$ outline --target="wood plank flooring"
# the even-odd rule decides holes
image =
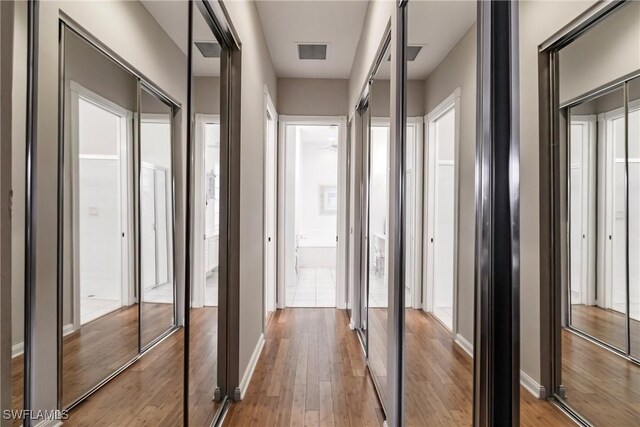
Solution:
[[[617,311],[605,309],[597,306],[591,306],[575,304],[571,306],[572,310],[571,326],[578,330],[594,337],[626,352],[626,315]],[[631,330],[631,344],[632,352],[636,357],[640,358],[640,322],[630,318]]]
[[[271,318],[265,336],[265,346],[243,401],[232,405],[223,425],[230,426],[380,426],[384,419],[382,411],[366,367],[361,346],[355,333],[349,329],[346,311],[332,309],[288,309],[277,311]]]
[[[381,425],[384,417],[369,375],[356,334],[348,329],[346,312],[333,309],[288,309],[276,313],[267,329],[265,346],[244,400],[233,405],[225,420],[226,426],[358,426]],[[472,402],[472,371],[471,358],[454,344],[450,334],[431,317],[415,310],[407,310],[408,343],[407,378],[407,426],[458,426],[471,425]],[[538,400],[522,389],[521,410],[523,426],[571,426],[576,425],[549,402]],[[384,316],[384,310],[379,310],[375,315]]]
[[[71,411],[69,419],[64,422],[65,426],[157,426],[183,426],[183,377],[184,337],[183,330],[180,329],[154,347],[124,372],[119,375],[82,403]],[[192,318],[190,388],[190,424],[196,426],[208,426],[212,421],[219,404],[212,400],[216,382],[217,336],[217,308],[207,307],[192,310]]]
[[[473,395],[473,370],[472,359],[460,346],[455,343],[452,334],[430,315],[420,310],[407,309],[405,313],[406,345],[406,420],[408,426],[468,426],[472,425]],[[550,402],[537,399],[521,386],[520,398],[521,426],[575,426],[575,424]]]
[[[566,401],[578,412],[598,427],[608,425],[619,427],[636,426],[640,425],[640,366],[629,361],[565,329],[562,335],[562,382],[566,391]],[[588,331],[598,331],[605,336],[615,337],[619,332],[619,326],[609,311],[600,308],[582,306],[580,324]],[[640,334],[633,337],[635,343],[640,338]]]

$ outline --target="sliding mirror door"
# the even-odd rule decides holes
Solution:
[[[136,357],[139,349],[137,292],[135,284],[133,247],[135,247],[133,205],[133,174],[134,118],[138,113],[137,78],[65,26],[63,32],[64,71],[62,84],[64,91],[64,168],[61,178],[64,183],[63,216],[64,277],[62,289],[62,405],[66,407],[85,395]]]
[[[369,108],[370,120],[368,147],[368,229],[366,233],[368,246],[368,269],[367,273],[368,289],[367,321],[368,343],[368,360],[370,369],[383,406],[387,405],[387,352],[388,342],[387,319],[389,308],[389,284],[388,273],[389,269],[388,246],[389,227],[388,220],[389,207],[390,131],[390,108],[391,102],[390,79],[391,71],[390,50],[388,46],[370,86]]]
[[[140,302],[140,341],[143,349],[167,332],[175,325],[175,285],[173,255],[173,223],[172,122],[173,116],[172,107],[144,86],[140,88],[140,157],[139,216],[141,277]]]
[[[558,62],[557,93],[561,107],[553,113],[559,117],[561,162],[559,172],[560,185],[557,189],[565,209],[556,214],[566,227],[566,240],[561,240],[566,258],[563,262],[563,282],[555,286],[562,291],[562,317],[556,333],[557,375],[554,379],[555,395],[561,404],[570,407],[577,416],[595,425],[636,425],[638,420],[637,404],[640,399],[640,217],[640,107],[639,103],[640,43],[639,2],[621,3],[578,37],[551,53]]]
[[[224,302],[220,297],[220,263],[221,207],[221,179],[224,167],[221,163],[221,67],[222,57],[229,52],[222,48],[214,32],[216,28],[209,14],[200,2],[195,2],[193,7],[192,50],[192,110],[192,147],[195,153],[192,165],[193,231],[192,237],[193,259],[191,297],[189,313],[190,319],[189,354],[189,385],[188,408],[189,426],[210,425],[220,413],[224,399],[224,392],[218,380],[226,375],[224,367],[219,365],[219,355],[225,351],[224,343],[220,342],[221,334],[219,330],[221,314]]]
[[[473,371],[472,361],[474,330],[474,289],[475,191],[477,30],[476,25],[477,5],[476,1],[417,1],[409,0],[407,13],[406,80],[407,122],[405,160],[405,286],[406,302],[404,332],[404,400],[403,415],[407,425],[472,425]]]

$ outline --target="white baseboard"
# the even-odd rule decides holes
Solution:
[[[259,338],[253,353],[246,370],[240,383],[240,401],[244,398],[252,377],[261,353],[264,346],[265,342],[264,334],[261,334]]]
[[[73,323],[71,323],[66,325],[63,328],[63,336],[65,336],[75,331]]]
[[[355,324],[353,319],[352,317],[349,321],[349,326],[350,330],[355,330]]]
[[[528,391],[538,399],[546,399],[546,392],[545,388],[523,371],[521,369],[520,374],[520,384]],[[455,343],[463,350],[473,359],[473,345],[460,334],[456,334]]]
[[[458,332],[455,337],[455,341],[469,356],[473,358],[473,345],[461,335]]]
[[[23,354],[24,350],[24,342],[21,342],[17,344],[12,346],[12,358],[14,358]]]
[[[520,382],[523,387],[538,399],[546,399],[546,389],[527,374],[521,370],[520,373]]]

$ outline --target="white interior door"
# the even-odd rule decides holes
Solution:
[[[155,232],[157,260],[156,275],[158,284],[164,284],[170,282],[169,249],[169,213],[170,209],[169,202],[169,192],[167,171],[162,169],[155,169],[155,195],[154,193],[155,206],[156,234]]]
[[[75,85],[72,93],[74,105],[73,119],[75,140],[73,149],[76,153],[73,178],[74,204],[74,257],[77,261],[74,276],[75,291],[79,298],[74,298],[74,329],[122,306],[128,298],[123,295],[128,283],[123,264],[123,234],[127,230],[123,219],[127,217],[121,213],[126,210],[123,195],[123,186],[127,179],[123,175],[121,149],[126,146],[126,112],[120,113],[92,98],[92,94],[80,95],[81,87]]]
[[[589,209],[590,203],[589,199],[590,161],[589,156],[590,150],[590,125],[588,120],[572,120],[570,132],[570,219],[570,260],[571,264],[570,268],[571,304],[589,304],[588,287],[589,279],[588,275],[589,249],[588,240],[589,234]]]
[[[433,182],[431,189],[432,211],[433,219],[430,241],[433,260],[432,267],[432,301],[431,305],[433,314],[449,328],[453,328],[454,301],[455,223],[455,109],[453,106],[432,122],[432,133],[434,144],[433,156],[430,160]]]
[[[141,275],[142,285],[144,289],[152,288],[158,284],[156,275],[157,269],[157,255],[156,250],[157,246],[156,231],[156,180],[154,168],[142,165],[141,174],[141,183],[140,187],[141,197],[140,211],[141,219],[140,223],[141,243],[141,252],[147,256],[141,256]]]
[[[405,217],[405,302],[407,307],[411,307],[413,298],[413,292],[415,292],[415,284],[414,271],[415,256],[414,252],[415,248],[415,166],[414,160],[415,146],[415,129],[411,126],[407,126],[407,132],[405,158],[405,193],[406,201],[404,213]]]
[[[265,235],[265,318],[276,309],[276,268],[277,258],[276,243],[277,187],[276,139],[277,123],[273,113],[267,110],[266,133],[265,200],[265,224],[266,228]]]

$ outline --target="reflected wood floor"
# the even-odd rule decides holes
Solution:
[[[280,310],[273,314],[267,328],[264,348],[243,401],[232,405],[225,419],[226,426],[372,426],[380,426],[384,418],[371,381],[356,333],[349,329],[347,313],[343,310],[302,308]]]
[[[154,347],[125,371],[119,375],[71,411],[69,419],[64,422],[64,426],[143,426],[183,426],[183,378],[184,336],[183,329],[179,329]],[[219,405],[212,400],[215,383],[215,373],[217,354],[217,307],[192,309],[191,363],[192,369],[190,373],[190,415],[191,425],[210,425]]]
[[[24,369],[24,359],[23,355],[13,357],[12,362],[12,409],[15,410],[23,409]],[[22,425],[22,421],[18,419],[13,421],[12,425],[16,427]]]
[[[571,305],[571,325],[578,330],[594,337],[626,352],[626,315],[617,311],[605,309],[597,306],[590,306],[578,304]],[[631,334],[631,342],[632,354],[635,354],[637,358],[640,358],[640,322],[630,318]]]
[[[634,426],[640,425],[640,366],[633,363],[567,330],[562,331],[562,382],[566,391],[566,401],[578,412],[595,425]],[[615,337],[619,332],[619,324],[616,319],[621,314],[595,307],[580,306],[580,326],[585,331],[599,331],[598,337]],[[640,352],[640,335],[638,329],[632,330],[634,355],[638,356]],[[574,305],[574,321],[577,319]],[[638,322],[634,321],[637,328]]]
[[[225,420],[225,426],[360,426],[381,425],[384,417],[364,361],[356,333],[348,329],[346,312],[334,309],[286,309],[275,314],[267,329],[265,346],[244,400],[232,406]],[[450,334],[434,319],[416,310],[407,310],[408,351],[407,382],[409,401],[407,405],[407,426],[460,426],[471,425],[472,404],[471,399],[472,369],[471,358],[454,343]],[[564,414],[549,402],[536,399],[526,391],[522,389],[521,410],[521,426],[575,426]],[[376,315],[385,316],[384,310],[376,310]]]
[[[406,400],[406,414],[407,426],[471,426],[473,405],[473,371],[472,358],[455,342],[451,333],[434,318],[421,310],[407,309],[405,314],[406,342],[406,384],[407,389]],[[575,424],[550,402],[537,399],[521,386],[520,397],[521,426],[575,426]]]
[[[131,305],[105,315],[82,326],[80,330],[67,335],[63,340],[63,405],[68,405],[102,380],[135,357],[138,352],[138,305]],[[143,321],[141,327],[141,333],[144,345],[170,328],[173,317],[173,306],[169,304],[155,303],[144,303]]]

